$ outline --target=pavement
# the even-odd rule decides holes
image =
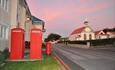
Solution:
[[[55,45],[57,44],[53,45],[54,53],[58,55],[56,56],[59,56],[66,64],[70,66],[71,70],[115,70],[115,48],[91,48],[87,49],[72,47],[70,47],[66,45],[57,45],[59,44]]]

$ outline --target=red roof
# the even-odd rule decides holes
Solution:
[[[81,33],[83,31],[85,31],[83,30],[87,27],[80,27],[82,28],[75,29],[71,34],[71,35]]]
[[[100,31],[96,31],[95,33],[96,35],[99,34]]]
[[[106,35],[106,33],[101,30],[98,31],[97,32],[96,30],[95,35],[99,35],[97,34],[102,35]]]

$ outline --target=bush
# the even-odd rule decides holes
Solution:
[[[87,44],[87,41],[68,41],[69,44],[80,44],[84,45]]]
[[[93,40],[88,41],[90,42],[92,46],[102,45],[106,45],[113,44],[115,42],[115,38],[108,38],[110,39],[105,39]]]
[[[3,60],[7,59],[9,56],[9,49],[7,48],[2,52],[3,58]]]
[[[106,45],[111,44],[113,44],[115,42],[115,38],[110,38],[106,39],[102,39],[92,40],[78,41],[68,41],[69,44],[77,44],[86,45],[88,41],[89,43],[90,41],[91,46]],[[62,43],[64,42],[59,42]]]
[[[42,48],[46,48],[45,45],[45,43],[42,43]]]
[[[3,60],[3,55],[1,51],[0,54],[0,65]]]
[[[7,47],[3,52],[0,52],[0,65],[3,61],[4,63],[4,59],[5,61],[9,56],[9,51]]]

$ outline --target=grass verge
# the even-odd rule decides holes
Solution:
[[[43,55],[43,60],[37,61],[31,61],[17,62],[7,62],[5,66],[1,67],[0,66],[0,70],[61,70],[61,68],[59,64],[55,59],[50,56],[47,56],[44,52]]]
[[[0,65],[4,59],[3,57],[4,57],[1,51],[0,54]]]

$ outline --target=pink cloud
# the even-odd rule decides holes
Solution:
[[[47,12],[51,12],[52,14],[52,15],[48,17],[48,16],[48,13],[44,13],[47,14],[44,16],[47,16],[47,18],[48,18],[52,21],[57,18],[64,17],[67,19],[69,19],[75,16],[82,16],[82,15],[95,13],[105,10],[110,7],[110,5],[106,3],[102,3],[91,7],[86,7],[82,6],[78,7],[74,6],[73,4],[73,6],[67,5],[68,6],[63,9],[65,10],[62,9],[58,11],[51,11],[53,10]],[[48,10],[47,8],[46,12]],[[76,7],[76,9],[74,8]],[[77,19],[77,18],[76,17],[76,19]]]
[[[62,16],[63,16],[64,12],[62,11],[57,10],[53,9],[46,9],[42,10],[42,15],[44,18],[46,22],[50,22]]]
[[[77,13],[82,14],[89,14],[97,12],[102,11],[108,8],[109,8],[110,5],[106,3],[101,3],[94,6],[88,7],[81,7],[83,6],[79,7],[78,6],[79,10],[76,10]]]
[[[74,1],[70,1],[72,2],[66,4],[66,7],[63,8],[63,7],[59,9],[55,8],[49,8],[49,7],[41,9],[42,8],[38,9],[37,10],[35,3],[34,5],[34,1],[30,0],[29,0],[31,11],[32,9],[32,13],[43,18],[46,22],[48,22],[56,20],[58,18],[65,16],[65,18],[70,18],[72,16],[77,16],[75,15],[80,16],[85,14],[89,14],[97,12],[104,9],[108,8],[110,6],[106,3],[101,3],[97,5],[91,7],[87,7],[80,5],[79,6],[75,5]],[[86,3],[88,1],[92,1],[90,0],[80,0],[80,2],[82,2]]]
[[[35,5],[38,4],[33,1],[34,0],[29,0],[29,4],[32,14],[38,17],[39,19],[39,16],[41,20],[42,19],[46,22],[46,26],[44,26],[48,29],[46,30],[52,31],[56,31],[58,32],[62,30],[63,31],[69,30],[67,31],[74,30],[71,28],[75,28],[79,27],[80,24],[81,26],[83,21],[82,18],[87,17],[87,14],[89,18],[90,16],[89,21],[90,22],[91,22],[90,24],[94,27],[101,28],[103,25],[110,26],[114,25],[115,22],[112,20],[108,20],[105,22],[104,20],[109,18],[103,17],[108,15],[105,14],[101,15],[98,14],[102,13],[111,7],[113,5],[110,3],[108,3],[104,1],[102,2],[100,2],[96,4],[90,3],[94,1],[92,0],[80,0],[78,1],[82,3],[78,4],[77,4],[73,1],[75,0],[68,0],[69,2],[63,4],[65,5],[61,7],[59,6],[60,7],[56,6],[54,7],[50,5],[47,7],[43,5],[44,6]],[[95,22],[97,21],[100,23]],[[107,24],[111,23],[110,24],[110,25]],[[66,21],[68,22],[63,22]]]

